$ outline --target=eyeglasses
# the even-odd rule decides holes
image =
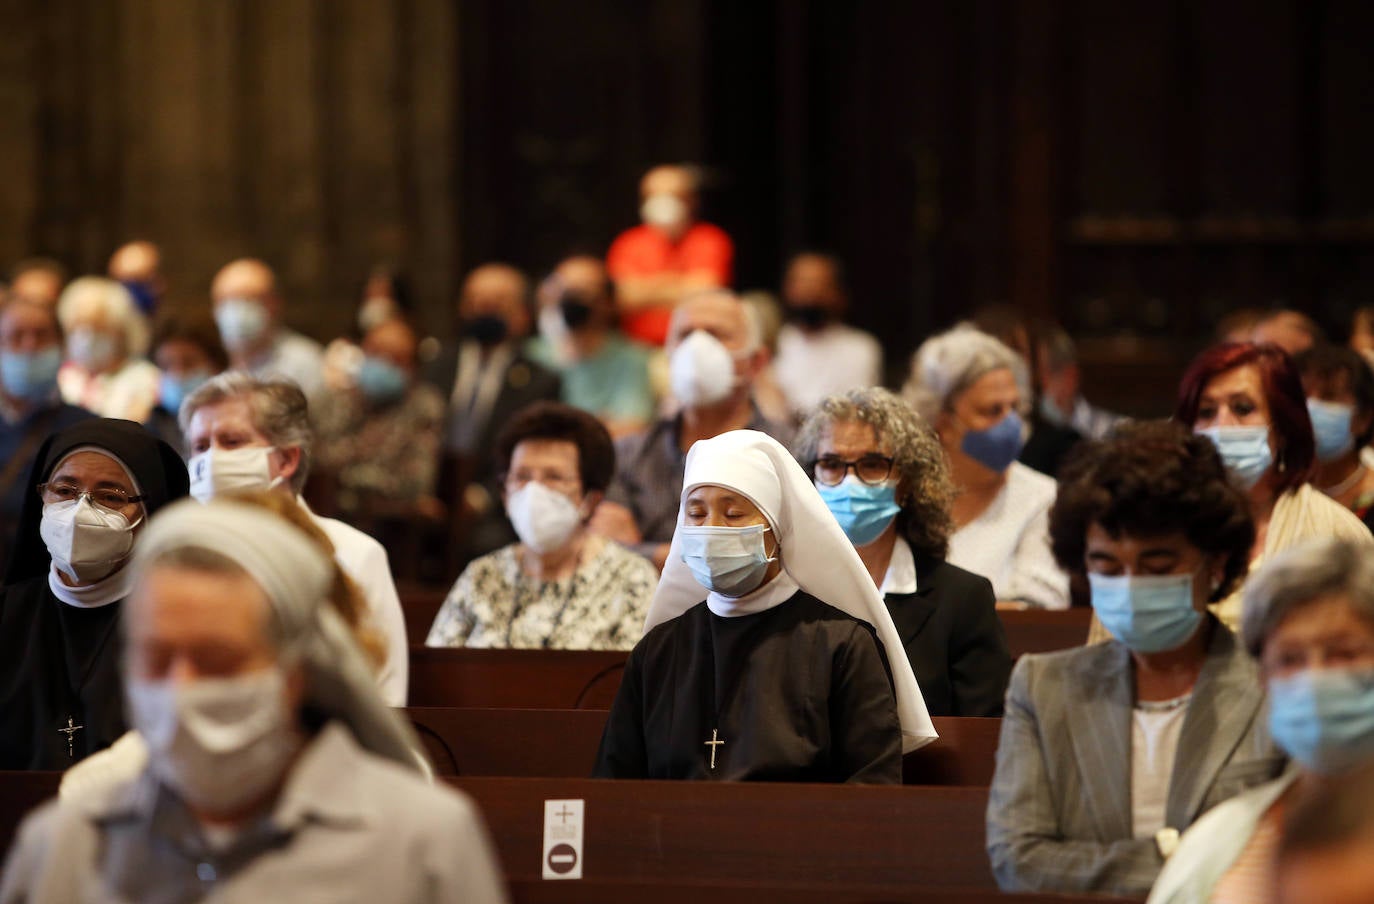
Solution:
[[[855,460],[845,460],[835,456],[826,456],[813,460],[811,467],[816,479],[824,485],[833,486],[840,484],[851,469],[862,483],[873,485],[880,484],[889,478],[894,462],[893,458],[876,454],[867,454]]]
[[[123,490],[112,487],[102,487],[87,491],[75,484],[61,481],[39,484],[37,490],[45,505],[74,501],[85,495],[93,504],[115,511],[122,509],[133,503],[140,502],[147,498],[143,495],[131,495]]]

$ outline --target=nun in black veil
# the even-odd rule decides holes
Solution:
[[[109,746],[126,731],[120,670],[120,609],[131,585],[130,561],[134,539],[157,509],[188,494],[188,473],[177,451],[132,421],[94,418],[52,435],[39,448],[32,471],[34,485],[27,490],[0,601],[0,769],[62,770],[91,753]]]

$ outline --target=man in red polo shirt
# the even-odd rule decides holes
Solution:
[[[642,225],[627,230],[613,241],[605,264],[617,287],[624,331],[636,340],[660,346],[665,342],[672,310],[685,295],[698,290],[728,286],[732,281],[733,243],[727,234],[717,226],[696,220],[699,202],[697,180],[693,172],[685,166],[663,165],[651,169],[642,179],[640,188]]]

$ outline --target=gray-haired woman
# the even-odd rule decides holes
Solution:
[[[954,494],[943,450],[933,432],[898,396],[883,388],[864,388],[825,398],[802,426],[792,450],[850,539],[889,609],[932,716],[1000,716],[1012,662],[989,580],[945,561],[953,525],[948,509]]]
[[[1241,635],[1249,652],[1258,659],[1267,688],[1270,731],[1276,743],[1294,760],[1291,768],[1281,776],[1217,807],[1188,831],[1151,892],[1150,902],[1183,902],[1217,900],[1273,901],[1272,866],[1283,815],[1296,798],[1313,788],[1337,782],[1359,765],[1374,761],[1374,564],[1365,545],[1337,539],[1325,539],[1295,547],[1275,557],[1245,582]]]

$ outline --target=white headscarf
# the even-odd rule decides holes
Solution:
[[[408,727],[380,698],[373,677],[342,618],[324,602],[333,576],[334,562],[298,528],[268,510],[226,497],[200,503],[189,498],[160,511],[136,543],[134,569],[136,578],[162,555],[178,550],[196,548],[223,555],[242,567],[266,595],[283,650],[299,656],[305,671],[305,702],[315,711],[343,722],[365,749],[412,769],[420,768],[413,751],[421,748]]]
[[[821,601],[873,626],[885,649],[892,672],[905,753],[924,745],[937,737],[904,647],[882,598],[854,548],[800,466],[780,443],[762,432],[738,429],[694,444],[688,453],[677,526],[683,525],[683,507],[690,492],[700,485],[719,485],[743,494],[758,507],[770,524],[778,543],[783,571],[802,590]],[[665,567],[646,619],[645,631],[678,616],[703,600],[705,592],[681,559],[678,532],[675,532]]]

